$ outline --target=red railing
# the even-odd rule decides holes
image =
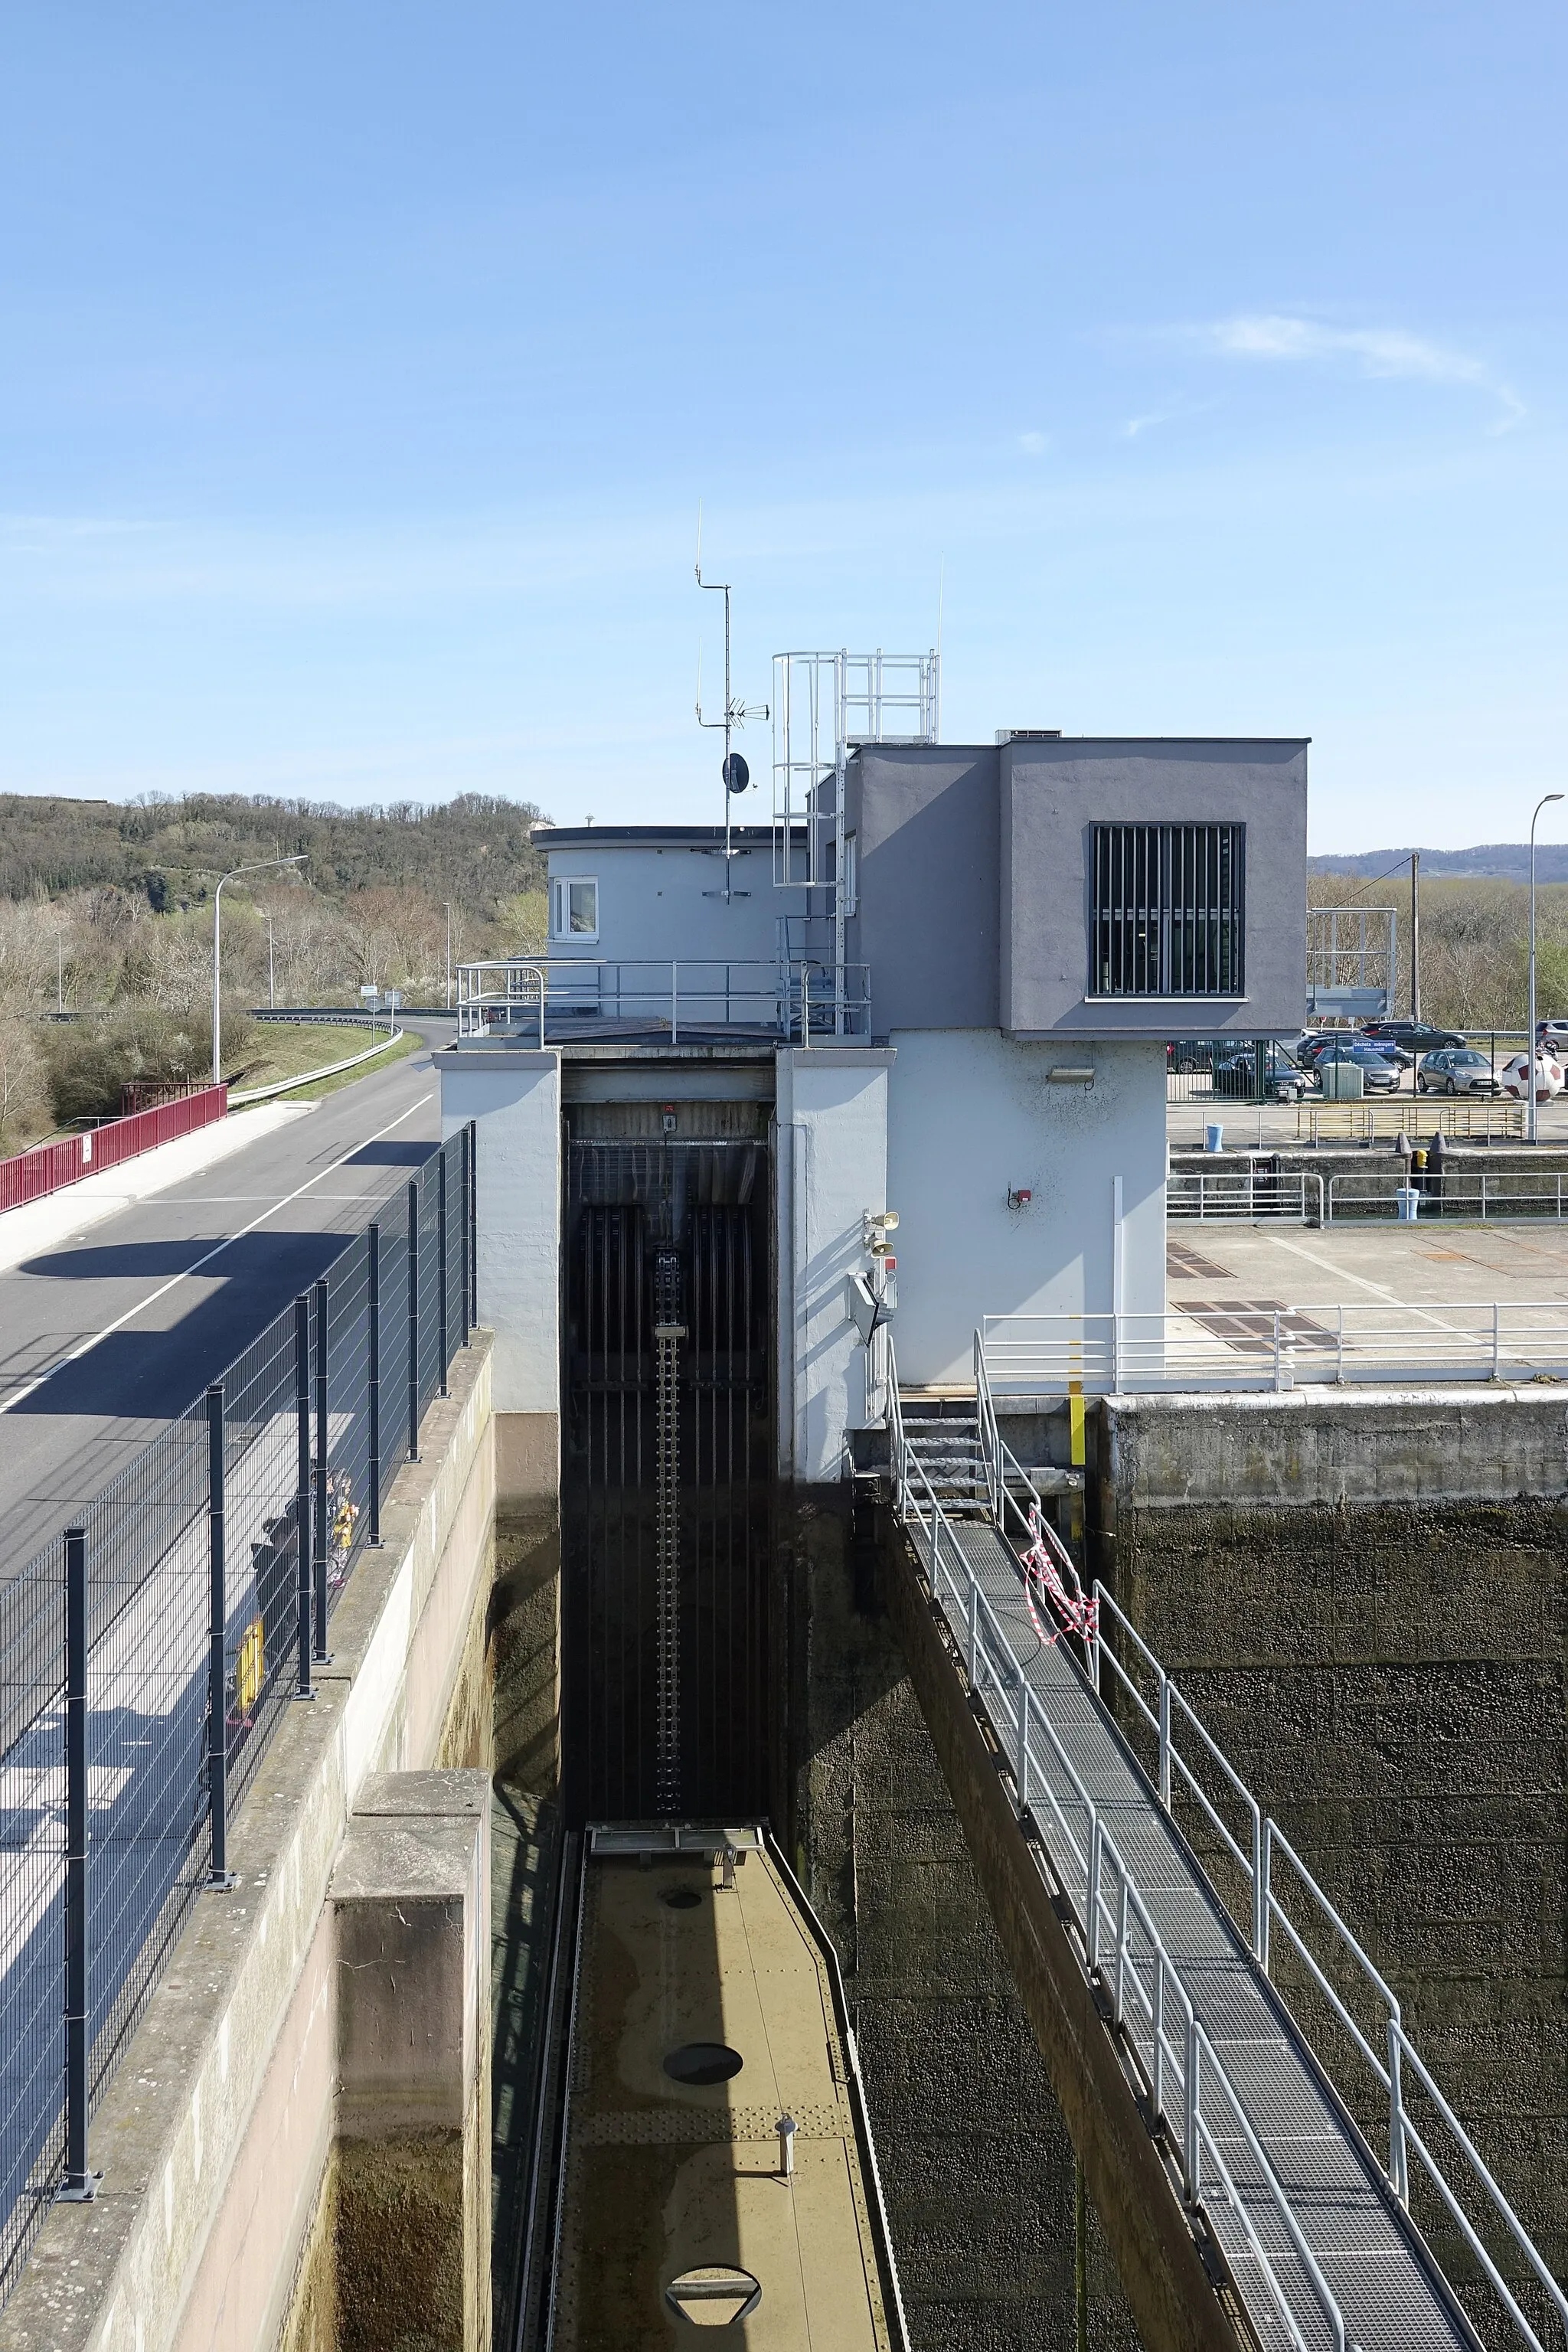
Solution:
[[[0,1161],[0,1212],[43,1198],[71,1183],[205,1127],[226,1115],[227,1087],[220,1084]]]

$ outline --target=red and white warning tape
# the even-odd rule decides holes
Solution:
[[[1043,1647],[1053,1646],[1064,1630],[1091,1643],[1098,1633],[1098,1601],[1082,1593],[1072,1561],[1052,1529],[1043,1523],[1037,1509],[1029,1510],[1030,1547],[1020,1561],[1025,1579],[1026,1597],[1035,1632]],[[1047,1633],[1036,1604],[1037,1591],[1058,1621]],[[1071,1580],[1071,1591],[1062,1579],[1063,1567]]]

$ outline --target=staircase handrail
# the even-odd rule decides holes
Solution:
[[[1044,1541],[1075,1599],[1084,1598],[1077,1566],[1047,1518],[1040,1492],[1000,1433],[980,1328],[975,1328],[973,1351],[980,1440],[985,1459],[993,1519],[1005,1538],[1007,1531],[1006,1511],[1010,1508],[1026,1542]],[[1009,1473],[1028,1500],[1021,1501],[1009,1479]]]
[[[1150,1646],[1098,1578],[1090,1591],[1098,1609],[1086,1672],[1074,1661],[1101,1706],[1101,1668],[1108,1663],[1160,1740],[1156,1796],[1173,1819],[1173,1774],[1179,1774],[1251,1882],[1254,1958],[1268,1978],[1270,1927],[1276,1922],[1283,1927],[1389,2097],[1389,2152],[1384,2172],[1399,2204],[1408,2210],[1408,2146],[1413,2143],[1438,2193],[1531,2352],[1545,2351],[1436,2160],[1405,2109],[1401,2063],[1406,2061],[1451,2133],[1500,2221],[1542,2285],[1568,2340],[1568,2298],[1430,2074],[1404,2026],[1398,1999],[1272,1818],[1267,1815]],[[889,1334],[889,1362],[898,1515],[917,1519],[931,1536],[931,1591],[939,1596],[943,1573],[969,1628],[968,1677],[976,1696],[982,1696],[982,1630],[994,1636],[997,1649],[1016,1675],[1021,1697],[1010,1702],[1003,1677],[993,1667],[991,1679],[1008,1719],[994,1726],[1005,1752],[1016,1759],[1014,1774],[1021,1816],[1035,1801],[1029,1788],[1031,1706],[1087,1815],[1092,1853],[1110,1854],[1127,1889],[1129,1905],[1181,1986],[1135,1886],[1096,1809],[1047,1719],[1042,1714],[925,1469],[904,1436],[895,1359]],[[1388,2063],[1381,2062],[1288,1913],[1273,1882],[1272,1858],[1277,1847],[1290,1864],[1321,1915],[1384,2007]],[[1247,1808],[1251,1853],[1238,1843],[1201,1787],[1177,1743],[1174,1720],[1180,1715]],[[1105,1638],[1110,1620],[1128,1636],[1157,1677],[1157,1706],[1152,1708]],[[983,1391],[984,1351],[976,1333],[977,1402],[984,1441],[988,1415],[996,1452],[987,1452],[988,1465],[1015,1460],[999,1433],[988,1381]],[[1079,1916],[1090,1972],[1098,1964],[1098,1895],[1085,1897],[1095,1924]],[[1047,1782],[1042,1790],[1080,1869],[1086,1862]],[[1194,2183],[1201,2170],[1200,2142],[1184,2140],[1184,2177]],[[1294,2244],[1300,2233],[1269,2168],[1267,2176]],[[1204,2058],[1239,2112],[1239,2105],[1217,2056],[1207,2050]],[[963,1585],[943,1560],[943,1536],[948,1552],[963,1570]],[[1259,2251],[1260,2263],[1278,2299],[1279,2286]],[[1063,1885],[1071,1910],[1078,1911],[1070,1890]],[[1092,1861],[1086,1875],[1086,1891],[1092,1884]],[[1212,2151],[1227,2183],[1217,2147]]]
[[[1334,2339],[1335,2352],[1347,2352],[1343,2315],[1289,2205],[1288,2199],[1152,1922],[1131,1871],[1047,1717],[1038,1710],[1024,1672],[960,1543],[923,1464],[903,1438],[900,1420],[894,1422],[894,1471],[902,1517],[914,1517],[931,1535],[931,1590],[940,1600],[942,1578],[962,1606],[968,1631],[966,1667],[973,1694],[984,1703],[988,1682],[1005,1718],[994,1726],[1012,1763],[1021,1819],[1047,1797],[1086,1878],[1082,1901],[1058,1871],[1058,1879],[1081,1942],[1086,1974],[1110,1990],[1114,2018],[1144,2075],[1152,2111],[1169,2130],[1186,2201],[1200,2206],[1205,2157],[1241,2221],[1263,2278],[1297,2352],[1311,2349],[1276,2270],[1247,2214],[1203,2104],[1203,2082],[1211,2082],[1234,2116]],[[1072,1836],[1031,1738],[1031,1712],[1084,1811],[1089,1838],[1088,1855]],[[1146,2064],[1126,2018],[1130,1985],[1153,2030],[1153,2047]],[[1134,1919],[1149,1945],[1150,1989],[1145,1993],[1128,1933]],[[1167,1994],[1174,1996],[1181,2029],[1180,2058],[1165,2025]],[[1101,1959],[1100,1933],[1109,1916],[1115,1923],[1114,1965]],[[1171,2072],[1179,2070],[1182,2102],[1174,2113],[1166,2093]],[[1000,1659],[1016,1675],[1018,1696],[1010,1701]],[[963,1572],[963,1588],[949,1559]]]

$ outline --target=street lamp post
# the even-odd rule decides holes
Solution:
[[[221,891],[228,881],[247,873],[294,866],[306,862],[306,853],[290,856],[249,862],[226,873],[219,878],[214,899],[213,990],[212,1014],[212,1083],[215,1087],[221,1083],[220,1040],[221,992]]]
[[[57,929],[57,1012],[63,1013],[63,930]]]
[[[267,928],[268,949],[268,1009],[275,1009],[275,988],[274,918],[269,911],[262,910],[262,919]]]
[[[1532,814],[1530,834],[1530,885],[1528,1017],[1527,1061],[1529,1073],[1528,1097],[1529,1109],[1528,1139],[1533,1146],[1538,1139],[1537,1068],[1537,970],[1536,945],[1535,842],[1536,824],[1542,807],[1563,799],[1562,792],[1543,795]]]
[[[447,1009],[450,1011],[452,1000],[452,908],[450,904],[447,904],[445,909],[447,918],[446,999]]]

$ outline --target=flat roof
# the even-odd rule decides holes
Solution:
[[[579,848],[610,841],[660,846],[684,846],[698,849],[722,848],[726,831],[722,825],[660,824],[610,824],[566,827],[538,824],[531,828],[531,839],[537,848]],[[736,824],[728,828],[731,844],[746,849],[770,847],[775,835],[773,824]]]

